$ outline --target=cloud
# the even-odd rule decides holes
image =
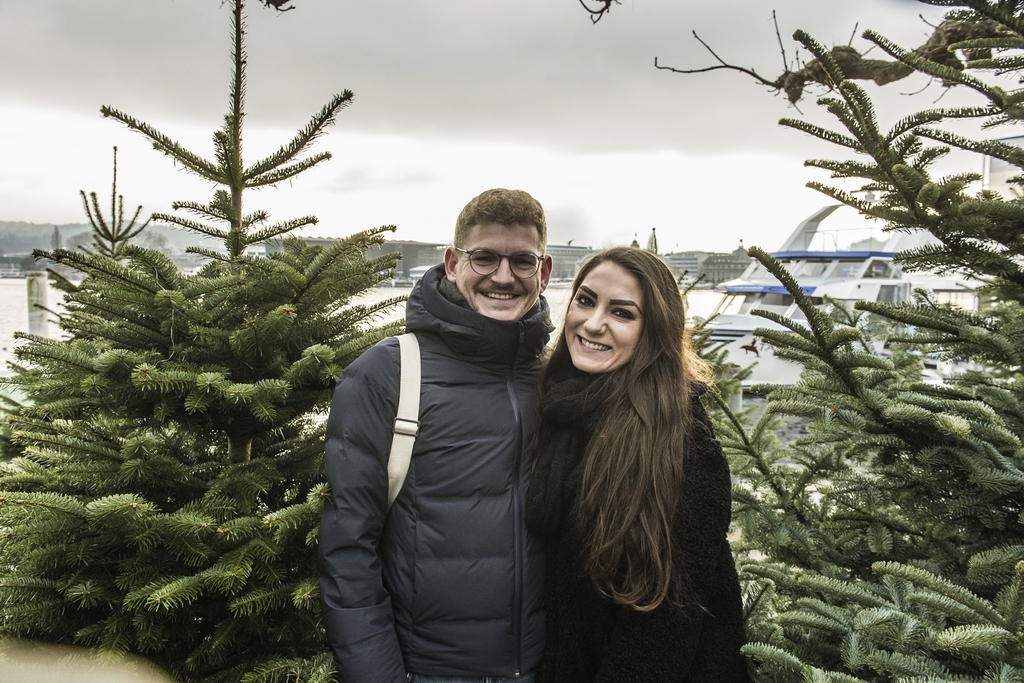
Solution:
[[[746,76],[724,71],[685,76],[653,69],[653,60],[683,68],[711,66],[716,61],[690,34],[696,30],[723,58],[774,77],[781,67],[770,10],[775,7],[784,37],[800,26],[827,44],[848,41],[855,25],[876,28],[898,40],[916,44],[924,26],[916,12],[936,9],[887,0],[841,3],[816,0],[779,0],[771,6],[746,0],[720,0],[715,3],[633,1],[617,7],[596,26],[576,3],[529,0],[515,2],[377,0],[366,2],[299,3],[293,12],[279,13],[251,4],[248,22],[250,120],[260,125],[298,127],[335,92],[352,88],[357,100],[337,123],[346,130],[381,134],[492,139],[584,149],[681,148],[696,151],[756,144],[782,148],[793,143],[773,131],[778,117],[797,113]],[[0,89],[6,99],[95,112],[101,103],[116,106],[152,122],[157,117],[215,121],[223,111],[229,66],[226,44],[228,6],[211,0],[177,0],[173,2],[35,0],[31,3],[0,3],[0,56],[20,67],[0,72]]]
[[[794,57],[793,29],[804,28],[826,45],[848,43],[855,29],[875,28],[901,45],[918,46],[931,30],[917,15],[936,20],[942,10],[906,0],[801,0],[692,2],[636,0],[621,4],[596,26],[573,1],[521,0],[516,2],[377,0],[370,2],[298,2],[294,11],[279,13],[249,4],[246,159],[251,161],[286,142],[334,93],[349,87],[356,99],[316,148],[333,152],[333,160],[286,183],[251,194],[251,206],[269,208],[276,219],[314,212],[323,219],[316,233],[338,235],[384,223],[399,224],[399,238],[446,241],[458,211],[468,199],[489,186],[521,187],[535,193],[548,210],[554,241],[593,244],[627,242],[657,226],[660,244],[672,248],[734,249],[738,239],[771,248],[824,199],[802,186],[824,174],[802,167],[803,158],[837,156],[843,151],[776,123],[784,115],[838,127],[809,97],[798,111],[747,76],[728,70],[682,76],[653,68],[654,57],[671,66],[697,69],[717,62],[690,34],[695,30],[722,58],[774,78],[783,67],[770,10],[776,9],[788,58]],[[168,211],[172,199],[208,200],[210,190],[152,151],[144,139],[97,114],[105,103],[147,122],[206,157],[211,155],[210,135],[227,109],[229,5],[215,0],[0,1],[0,60],[17,68],[0,69],[0,148],[8,161],[0,171],[0,220],[71,223],[83,219],[77,191],[108,188],[110,146],[119,145],[121,187],[129,204],[143,203],[148,211]],[[899,94],[919,89],[926,81],[914,80],[873,91],[882,120],[896,121],[910,111],[930,107],[939,90],[910,99]],[[954,94],[943,105],[960,103]]]
[[[424,169],[408,168],[382,168],[367,166],[348,167],[327,184],[328,189],[335,190],[344,193],[390,190],[430,184],[440,179],[437,174]]]
[[[546,210],[546,219],[549,231],[549,243],[556,244],[564,244],[574,241],[580,244],[589,244],[593,236],[592,232],[588,230],[589,222],[587,218],[585,207],[579,204],[556,204],[553,208]]]

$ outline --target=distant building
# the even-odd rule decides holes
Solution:
[[[402,259],[397,266],[396,276],[401,279],[413,279],[412,269],[436,265],[443,262],[446,245],[442,244],[394,240],[396,241],[387,241],[383,244],[368,251],[367,258],[375,258],[387,254],[397,252],[402,253]]]
[[[700,270],[698,274],[703,273],[705,276],[703,282],[712,285],[740,277],[749,264],[751,260],[741,241],[739,247],[731,253],[711,253],[704,259]]]
[[[711,253],[703,251],[686,251],[662,255],[663,260],[674,270],[677,277],[681,277],[685,272],[688,278],[695,279],[701,271],[702,266],[705,260]]]
[[[372,248],[366,253],[367,258],[377,258],[383,255],[397,252],[402,254],[402,260],[397,264],[396,277],[405,280],[412,279],[411,269],[423,266],[431,266],[442,263],[446,245],[413,241],[393,240]],[[340,239],[323,237],[302,237],[309,246],[332,247]],[[272,253],[281,250],[280,241],[275,240],[259,245],[251,245],[250,249],[254,247],[264,247],[267,253]]]
[[[553,262],[552,279],[569,279],[573,278],[583,263],[593,255],[594,251],[591,247],[568,245],[554,245],[548,244],[546,253],[551,256]]]
[[[410,269],[409,270],[409,276],[414,283],[424,277],[427,272],[435,266],[429,265],[424,265],[422,266],[416,266]]]

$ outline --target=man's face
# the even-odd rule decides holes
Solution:
[[[448,280],[456,285],[473,310],[481,314],[498,320],[511,321],[519,320],[536,302],[548,284],[552,266],[550,257],[544,257],[537,273],[527,278],[521,278],[516,275],[508,258],[501,258],[497,270],[488,275],[480,275],[471,267],[469,255],[449,247],[445,254],[445,265]],[[539,245],[539,232],[535,226],[522,224],[504,225],[497,223],[484,223],[472,227],[462,248],[467,251],[486,249],[507,256],[523,253],[540,255],[544,252]]]

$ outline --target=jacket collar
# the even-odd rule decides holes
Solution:
[[[543,296],[524,318],[518,321],[499,321],[480,314],[465,306],[452,302],[439,291],[440,281],[445,278],[444,264],[440,264],[426,273],[413,289],[407,305],[406,323],[408,331],[427,331],[436,333],[458,356],[476,364],[506,367],[515,359],[536,359],[544,349],[552,330],[548,305]]]

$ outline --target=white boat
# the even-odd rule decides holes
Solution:
[[[950,302],[968,310],[977,310],[976,282],[954,274],[906,272],[893,260],[896,253],[938,241],[932,234],[923,231],[882,233],[880,225],[862,217],[849,207],[837,204],[824,207],[801,223],[778,252],[772,253],[796,279],[803,291],[816,305],[826,306],[825,296],[851,306],[858,301],[904,302],[911,300],[912,289],[929,290],[939,302]],[[720,284],[715,288],[724,294],[710,317],[711,337],[713,342],[726,344],[729,362],[739,367],[755,365],[751,374],[743,383],[745,389],[757,383],[792,384],[799,378],[801,365],[775,356],[771,348],[752,335],[755,328],[785,329],[770,320],[750,314],[755,309],[771,311],[797,321],[806,321],[805,316],[782,285],[755,259],[740,278]],[[939,382],[947,369],[926,361],[926,379]],[[870,234],[841,249],[837,247],[844,233]]]

